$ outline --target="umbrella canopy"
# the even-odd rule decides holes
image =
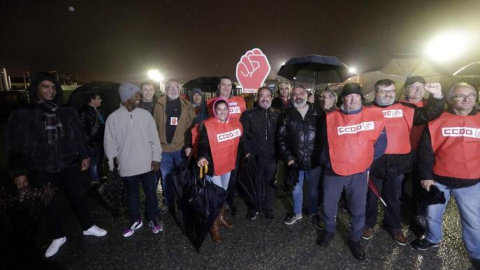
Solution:
[[[119,83],[113,82],[94,81],[90,83],[83,85],[74,90],[71,94],[68,100],[68,104],[75,106],[79,110],[85,105],[87,96],[92,93],[95,92],[100,94],[102,98],[102,104],[99,108],[107,115],[119,108],[120,101],[120,97],[118,93]]]
[[[288,79],[293,81],[312,84],[314,89],[316,84],[341,82],[346,80],[355,74],[350,73],[349,68],[336,57],[332,56],[312,55],[301,57],[293,58],[288,61],[282,66],[277,74]]]
[[[379,62],[381,63],[368,69],[363,73],[348,80],[345,82],[358,82],[362,85],[363,93],[366,97],[367,100],[372,101],[374,98],[374,85],[378,80],[385,79],[389,79],[395,82],[397,91],[397,95],[396,99],[401,101],[404,97],[403,91],[398,91],[399,90],[403,89],[407,77],[416,76],[423,76],[427,82],[441,82],[443,90],[446,90],[448,86],[456,81],[456,79],[440,68],[435,66],[423,58],[418,55],[412,54],[390,54]]]
[[[480,85],[480,61],[476,61],[476,62],[471,63],[461,68],[452,74],[455,76],[461,81],[466,82],[478,88]]]
[[[221,79],[218,77],[199,77],[197,78],[189,81],[182,86],[187,90],[192,90],[196,88],[200,88],[202,91],[207,92],[214,92],[217,90],[219,81]]]

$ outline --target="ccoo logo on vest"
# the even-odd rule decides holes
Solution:
[[[475,138],[480,139],[480,129],[476,128],[462,127],[445,127],[447,128],[442,128],[442,136],[447,137],[464,137]]]
[[[337,128],[338,134],[339,135],[349,134],[353,134],[365,131],[374,130],[375,126],[374,122],[372,121],[368,121],[370,122],[363,122],[355,125],[345,126],[340,126]]]
[[[241,132],[240,129],[236,129],[231,131],[215,135],[217,136],[217,141],[219,142],[228,141],[226,140],[231,140],[233,139],[241,136]]]
[[[403,117],[403,110],[402,110],[396,109],[398,110],[383,110],[382,112],[385,118],[398,118]]]

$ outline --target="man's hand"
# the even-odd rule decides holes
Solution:
[[[88,169],[90,165],[90,158],[86,158],[88,159],[83,159],[81,162],[81,171],[84,171]]]
[[[160,162],[156,161],[152,161],[151,166],[152,170],[155,170],[153,171],[158,172],[160,168]]]
[[[441,84],[439,83],[433,82],[435,83],[427,83],[425,86],[426,91],[427,91],[431,94],[432,94],[434,98],[439,99],[443,97],[443,94],[441,90]]]
[[[202,158],[198,160],[197,165],[200,167],[204,167],[202,166],[207,165],[209,164],[207,160],[204,158]]]
[[[287,164],[289,166],[293,164],[294,163],[296,162],[293,160],[289,160]]]
[[[266,78],[271,70],[270,65],[267,58],[260,49],[256,48],[246,52],[241,58],[237,64],[236,75],[237,79],[242,86],[244,93],[255,93],[256,90],[261,87]]]
[[[14,178],[14,184],[16,185],[17,189],[22,189],[28,187],[28,180],[26,176],[27,175],[21,175]]]
[[[189,157],[192,151],[192,148],[188,147],[189,148],[185,148],[185,153],[186,157]]]
[[[434,180],[421,180],[421,185],[425,190],[430,191],[430,186],[435,185],[435,184]]]

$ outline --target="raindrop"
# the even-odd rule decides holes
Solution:
[[[70,12],[74,12],[75,10],[76,9],[72,6],[69,6],[68,9]]]

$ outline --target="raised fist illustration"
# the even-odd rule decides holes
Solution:
[[[260,49],[256,48],[248,51],[242,56],[237,64],[236,72],[236,76],[243,89],[244,93],[255,93],[262,85],[269,73],[271,69],[267,58]]]

